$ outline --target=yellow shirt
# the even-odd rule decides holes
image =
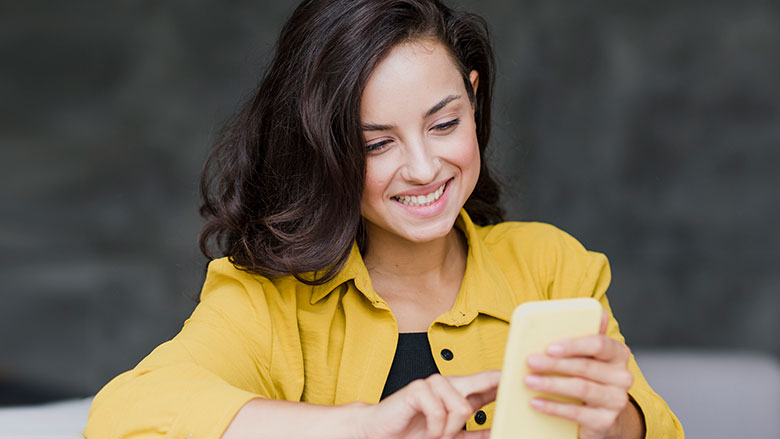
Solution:
[[[259,397],[333,405],[358,401],[378,403],[394,357],[398,334],[396,321],[388,305],[374,290],[359,251],[354,245],[347,264],[337,277],[322,286],[308,286],[289,276],[271,279],[237,270],[226,258],[211,261],[200,302],[177,336],[159,346],[133,369],[114,378],[95,396],[84,435],[94,439],[121,437],[162,437],[213,438],[221,436],[240,407],[253,398]],[[452,309],[436,318],[427,332],[436,366],[443,375],[462,375],[501,368],[511,313],[517,305],[526,301],[575,297],[594,297],[609,313],[608,336],[623,341],[605,294],[611,277],[605,255],[587,251],[575,239],[554,227],[539,223],[508,222],[486,227],[475,226],[463,210],[455,225],[466,234],[469,248],[464,279]],[[644,413],[648,438],[683,438],[682,426],[669,408],[646,382],[632,357],[628,366],[636,378],[629,392]],[[483,408],[488,420],[480,426],[471,416],[466,425],[469,430],[491,427],[494,402]],[[449,361],[439,354],[445,348],[453,353]]]

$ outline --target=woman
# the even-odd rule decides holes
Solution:
[[[584,406],[535,399],[537,410],[579,422],[581,438],[683,436],[677,419],[643,379],[612,317],[605,294],[610,274],[604,255],[586,251],[575,239],[550,226],[532,223],[502,223],[498,188],[482,158],[489,139],[493,62],[485,25],[476,15],[452,11],[435,0],[314,0],[301,3],[282,31],[275,56],[256,93],[225,130],[207,163],[203,183],[205,225],[200,244],[207,256],[212,239],[226,257],[211,261],[199,305],[176,338],[159,346],[136,367],[112,380],[95,398],[86,431],[87,437],[244,437],[487,438],[511,312],[523,301],[588,296],[601,300],[606,313],[601,335],[559,342],[528,362],[533,371],[559,373],[558,378],[534,373],[527,380],[528,387],[584,400]]]

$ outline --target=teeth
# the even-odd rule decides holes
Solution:
[[[393,197],[398,201],[406,205],[413,206],[423,206],[428,205],[438,200],[444,192],[446,185],[446,183],[441,186],[435,191],[431,193],[426,195],[411,196],[407,196]]]

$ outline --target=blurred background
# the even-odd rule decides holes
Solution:
[[[590,249],[607,253],[614,273],[609,299],[632,349],[696,352],[727,350],[780,358],[780,171],[780,2],[710,1],[607,2],[464,0],[450,3],[482,14],[491,25],[498,63],[491,160],[506,185],[504,201],[510,219],[547,221],[571,233]],[[283,23],[298,2],[119,1],[109,2],[2,2],[0,17],[0,372],[0,405],[23,404],[94,394],[107,380],[130,368],[157,345],[175,335],[196,304],[206,261],[196,247],[201,224],[197,186],[201,166],[217,130],[256,84]]]

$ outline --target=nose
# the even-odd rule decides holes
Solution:
[[[441,166],[441,160],[427,144],[421,139],[407,142],[405,150],[404,168],[402,173],[402,177],[409,182],[417,184],[427,184],[433,182],[439,173]]]

